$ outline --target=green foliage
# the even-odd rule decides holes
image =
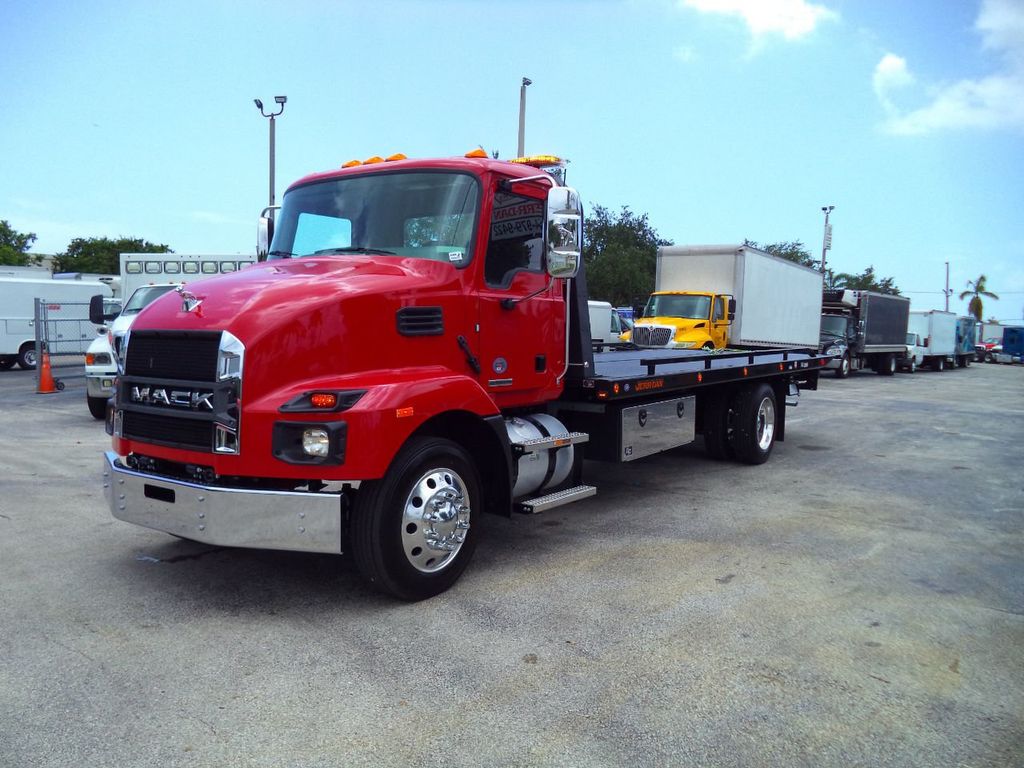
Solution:
[[[65,252],[55,256],[55,272],[78,272],[104,274],[118,274],[120,268],[119,261],[119,253],[167,253],[174,252],[166,245],[153,244],[143,239],[122,237],[115,240],[105,238],[76,238],[72,240]]]
[[[777,257],[792,261],[801,265],[813,268],[820,268],[820,260],[813,259],[810,253],[801,241],[773,243],[762,246],[755,241],[745,240],[745,245],[762,250]]]
[[[900,295],[900,291],[891,277],[880,279],[876,276],[873,266],[868,266],[861,274],[837,273],[832,276],[832,287],[840,289],[847,289],[869,291],[893,295]]]
[[[20,233],[13,229],[7,220],[0,220],[0,265],[26,266],[38,263],[38,258],[26,253],[37,238],[35,233]]]
[[[961,300],[971,296],[968,306],[968,312],[976,318],[978,322],[982,322],[983,312],[983,303],[982,296],[998,300],[1000,296],[987,290],[986,281],[986,277],[983,273],[975,281],[967,280],[968,289],[958,294]]]
[[[646,214],[635,214],[625,205],[617,216],[602,206],[596,204],[591,214],[586,217],[584,225],[585,239],[583,251],[590,297],[611,302],[615,306],[644,306],[650,293],[654,290],[657,248],[661,245],[672,245],[671,241],[661,238],[649,222]]]

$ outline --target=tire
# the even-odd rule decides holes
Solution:
[[[712,351],[715,349],[715,345],[711,342],[707,342],[700,348],[704,351]]]
[[[835,371],[835,378],[845,378],[849,376],[851,369],[850,359],[848,354],[844,354],[841,358],[839,366]]]
[[[942,372],[945,367],[945,362],[943,358],[939,357],[932,360],[931,365],[932,371],[937,372]]]
[[[912,358],[906,371],[911,374],[915,373],[917,371],[917,367],[916,358]]]
[[[703,424],[702,431],[707,455],[712,459],[722,461],[735,459],[735,453],[731,443],[735,417],[734,398],[730,392],[710,394],[704,404]]]
[[[37,363],[35,345],[26,343],[20,348],[17,358],[17,362],[20,368],[26,370],[34,370]]]
[[[363,484],[356,497],[351,526],[352,555],[357,567],[365,579],[376,589],[403,600],[414,601],[432,597],[448,589],[468,566],[477,543],[483,509],[479,476],[471,458],[460,445],[442,438],[422,437],[412,439],[397,455],[382,480]],[[426,522],[426,513],[432,506],[435,513],[448,517]]]
[[[774,445],[778,418],[777,404],[773,389],[768,384],[762,383],[747,388],[741,391],[736,401],[735,427],[732,434],[732,447],[739,461],[753,465],[762,464],[768,460]]]
[[[994,363],[994,357],[992,353],[990,352],[986,352],[985,358],[985,362],[988,363]]]
[[[7,370],[13,367],[17,361],[17,357],[12,355],[7,355],[3,356],[0,356],[0,370]]]
[[[894,375],[896,368],[896,363],[895,356],[890,353],[884,355],[878,362],[875,370],[879,375],[888,376]]]
[[[106,415],[106,406],[109,398],[87,396],[87,404],[91,415],[98,420],[104,420]]]

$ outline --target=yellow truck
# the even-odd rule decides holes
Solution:
[[[655,292],[651,294],[641,317],[636,320],[630,339],[636,346],[707,350],[735,347],[817,347],[821,322],[822,276],[820,272],[746,245],[709,245],[705,246],[666,246],[658,249]]]

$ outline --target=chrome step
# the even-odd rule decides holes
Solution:
[[[521,501],[516,505],[517,511],[526,514],[535,514],[596,495],[597,490],[595,486],[585,485],[578,486],[554,492],[547,495]]]
[[[589,442],[589,435],[581,432],[570,432],[561,434],[536,438],[510,444],[515,455],[522,455],[553,448],[559,448],[575,444]]]

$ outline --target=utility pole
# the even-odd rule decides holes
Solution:
[[[825,215],[821,264],[821,269],[822,273],[827,279],[826,264],[826,253],[831,247],[831,241],[832,235],[831,226],[829,222],[829,216],[831,212],[836,207],[833,205],[828,205],[821,208]]]
[[[533,83],[529,78],[523,76],[521,85],[520,98],[519,121],[518,142],[517,157],[523,157],[525,154],[525,121],[526,99],[526,88]]]
[[[278,111],[269,113],[265,112],[262,101],[258,98],[253,100],[263,117],[269,118],[269,190],[268,215],[272,220],[274,216],[273,206],[275,202],[275,118],[283,114],[287,96],[275,96],[275,102],[279,107]]]
[[[948,260],[945,264],[945,287],[944,291],[945,299],[945,311],[949,312],[949,302],[952,291],[949,287],[949,263]]]

